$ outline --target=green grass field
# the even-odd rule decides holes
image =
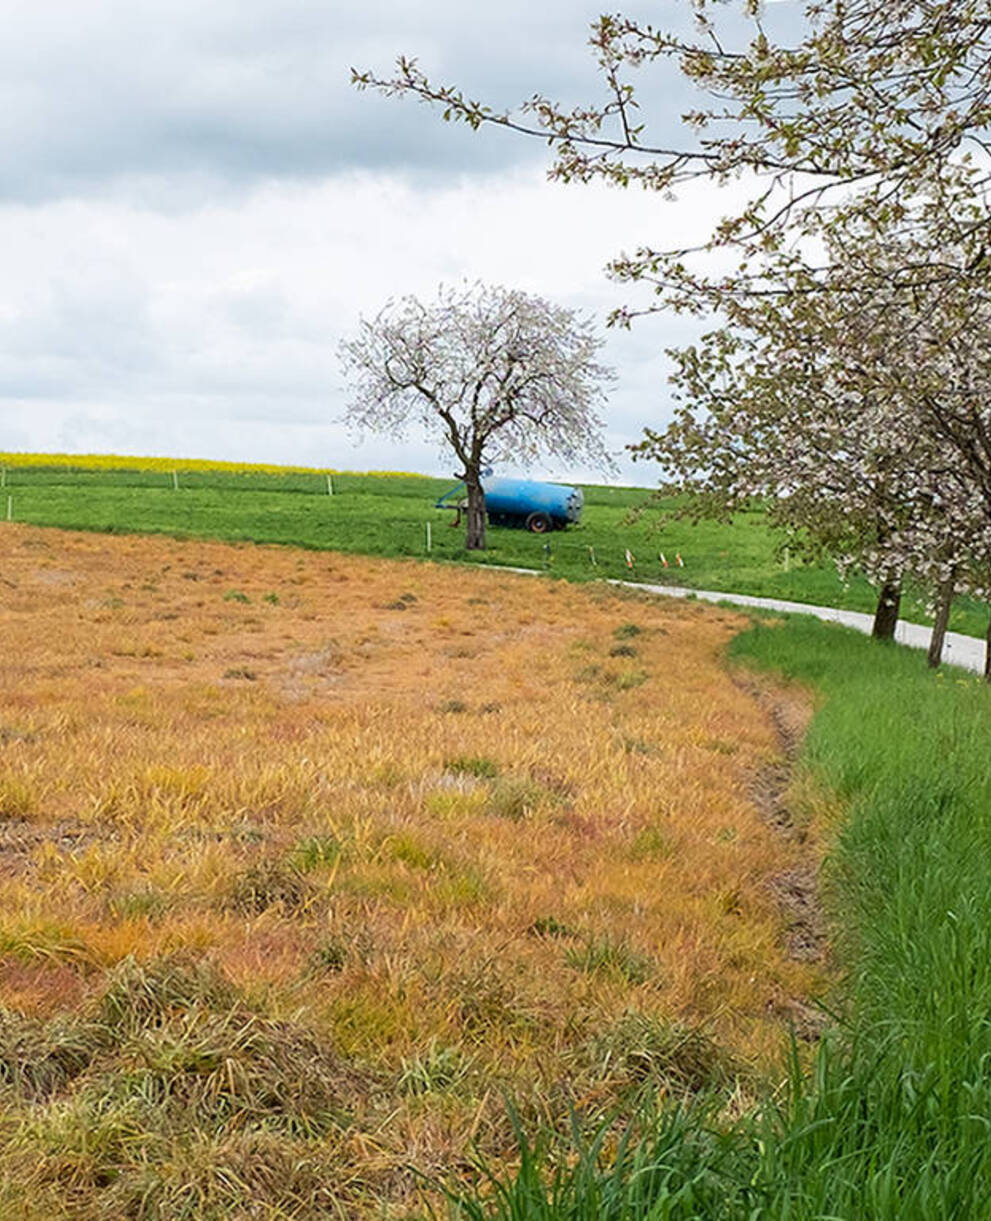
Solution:
[[[582,524],[542,538],[518,529],[491,528],[486,554],[464,552],[462,530],[450,529],[454,514],[432,506],[454,481],[407,475],[335,473],[332,477],[333,495],[327,495],[327,474],[316,471],[233,471],[217,469],[178,469],[178,490],[163,459],[152,469],[112,469],[54,464],[9,464],[2,469],[3,493],[10,497],[13,519],[30,524],[87,530],[161,533],[183,537],[251,541],[383,556],[427,556],[426,524],[432,525],[430,559],[546,569],[568,579],[622,578],[782,598],[873,612],[875,594],[863,578],[842,583],[833,568],[787,563],[780,551],[780,537],[768,529],[760,512],[740,515],[732,525],[668,523],[659,529],[659,514],[653,509],[634,525],[627,517],[650,495],[645,489],[586,486]],[[960,598],[950,627],[979,636],[986,626],[986,611],[974,602]],[[902,615],[918,622],[928,622],[923,595],[907,596]],[[634,568],[626,564],[627,549],[634,555]]]

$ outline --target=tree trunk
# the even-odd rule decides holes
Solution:
[[[883,586],[880,592],[871,635],[876,639],[889,640],[894,639],[899,613],[901,594],[900,580],[896,577],[890,577]]]
[[[466,537],[465,546],[466,550],[484,550],[486,546],[486,513],[484,492],[478,475],[469,473],[465,480],[467,494],[466,525]]]
[[[951,571],[950,576],[940,587],[935,620],[927,656],[927,663],[929,668],[936,669],[941,663],[950,612],[955,591],[955,572]]]
[[[985,681],[991,683],[991,619],[989,619],[988,627],[986,633],[986,643],[985,656],[984,677]]]

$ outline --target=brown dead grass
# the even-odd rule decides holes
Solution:
[[[632,1084],[602,1047],[634,1019],[705,1032],[730,1075],[745,1078],[779,1048],[789,1003],[817,987],[816,969],[782,953],[782,918],[766,882],[797,867],[802,848],[763,823],[751,800],[751,777],[779,751],[773,726],[720,667],[720,649],[743,621],[726,612],[491,572],[254,547],[84,535],[6,526],[0,532],[0,1004],[30,1020],[61,1020],[97,1004],[117,963],[206,959],[263,1018],[327,1039],[368,1087],[332,1150],[353,1214],[389,1199],[399,1211],[415,1187],[404,1167],[448,1168],[475,1138],[498,1150],[507,1142],[500,1091],[512,1092],[536,1115],[558,1122],[573,1104],[607,1108]],[[61,1200],[65,1183],[16,1166],[6,1171],[34,1199]],[[105,1184],[81,1186],[71,1215],[99,1216]],[[26,1101],[7,1099],[9,1112],[24,1121]],[[675,1070],[655,1086],[679,1089]]]

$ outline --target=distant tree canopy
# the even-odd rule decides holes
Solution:
[[[352,386],[347,418],[356,429],[388,432],[400,438],[415,424],[452,451],[462,468],[457,475],[467,485],[466,549],[485,548],[485,511],[482,470],[497,460],[526,466],[542,454],[609,467],[610,461],[602,439],[602,421],[596,411],[612,371],[595,359],[603,343],[590,320],[538,296],[496,286],[475,285],[440,289],[435,302],[424,303],[412,296],[390,303],[372,320],[362,320],[356,337],[340,344],[341,365]]]

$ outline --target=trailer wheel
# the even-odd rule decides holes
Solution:
[[[536,534],[543,534],[549,532],[553,527],[553,523],[549,515],[544,512],[533,512],[526,518],[525,525],[527,530]]]

